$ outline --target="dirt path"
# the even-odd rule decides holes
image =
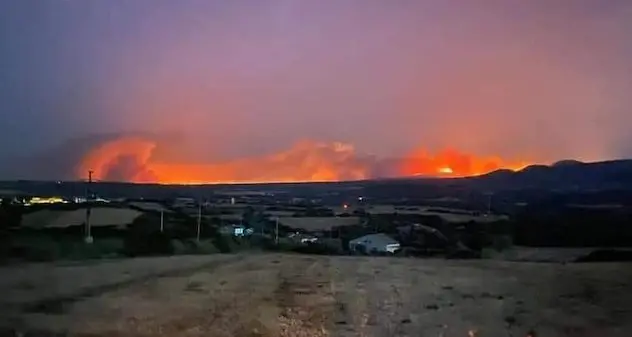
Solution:
[[[135,281],[89,293],[64,303],[60,310],[23,310],[15,313],[23,329],[64,335],[83,336],[241,336],[247,337],[358,336],[466,336],[526,336],[532,328],[539,336],[628,336],[632,328],[631,286],[632,267],[623,264],[578,265],[503,263],[488,261],[453,261],[388,258],[326,257],[298,255],[263,254],[224,257],[188,270],[172,273],[166,268],[159,276],[140,278]]]

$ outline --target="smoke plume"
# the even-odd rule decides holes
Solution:
[[[93,171],[93,177],[99,180],[148,183],[187,184],[225,183],[303,182],[357,180],[385,177],[430,176],[444,177],[467,176],[487,173],[500,168],[515,169],[523,167],[527,163],[510,163],[496,157],[478,157],[452,150],[445,150],[433,156],[420,149],[404,158],[392,160],[388,163],[370,156],[358,153],[352,145],[337,142],[329,143],[310,141],[300,141],[287,149],[271,154],[230,160],[198,163],[171,160],[161,157],[158,150],[169,145],[145,137],[124,137],[105,142],[87,153],[76,168],[76,178],[84,178],[87,171]]]
[[[358,156],[351,145],[340,143],[322,143],[310,141],[298,142],[288,149],[272,154],[255,157],[206,163],[197,163],[166,161],[155,155],[159,142],[137,137],[126,137],[105,143],[89,152],[76,168],[77,176],[82,177],[91,169],[95,178],[101,180],[121,180],[135,182],[149,182],[183,184],[222,183],[240,183],[323,181],[358,180],[370,177],[370,158]]]

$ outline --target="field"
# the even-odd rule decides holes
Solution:
[[[424,260],[399,258],[344,257],[268,254],[251,254],[137,259],[78,265],[38,264],[1,268],[0,290],[4,295],[0,301],[2,326],[18,328],[21,332],[34,331],[39,336],[122,336],[467,336],[526,336],[531,329],[540,336],[628,336],[632,328],[631,283],[632,269],[629,264],[544,264],[473,261]]]
[[[85,224],[86,210],[85,209],[67,210],[57,210],[43,209],[24,215],[22,222],[22,227],[35,228],[60,228],[72,226],[79,226]],[[139,211],[127,208],[94,207],[91,211],[91,226],[115,226],[124,227],[130,224],[143,213]]]
[[[425,206],[399,206],[383,204],[384,205],[370,205],[363,208],[366,213],[371,214],[391,214],[395,213],[405,215],[413,215],[438,216],[447,222],[456,223],[460,223],[472,221],[483,222],[491,222],[509,219],[503,215],[491,215],[481,214],[477,215],[465,210],[441,207]],[[338,215],[346,213],[351,213],[357,209],[353,207],[345,208],[341,206],[332,208],[335,214]]]
[[[129,203],[129,206],[134,207],[143,211],[163,212],[166,213],[172,213],[174,212],[170,209],[159,203],[153,202],[145,202],[135,201]]]
[[[289,217],[287,218],[279,218],[279,222],[284,225],[289,227],[311,231],[330,230],[334,227],[345,226],[361,225],[361,219],[357,217]]]

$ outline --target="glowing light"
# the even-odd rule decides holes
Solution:
[[[33,197],[24,204],[28,206],[36,204],[54,204],[63,203],[67,203],[69,202],[60,197]]]
[[[453,172],[453,170],[449,167],[443,167],[438,169],[439,173],[446,174],[452,174]]]
[[[400,173],[404,176],[442,176],[457,177],[474,176],[488,173],[500,169],[520,170],[530,164],[527,162],[513,162],[492,156],[485,157],[468,154],[452,149],[446,149],[435,154],[431,154],[423,149],[419,149],[410,154],[402,163],[400,167]]]

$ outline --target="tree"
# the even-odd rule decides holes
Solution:
[[[242,220],[243,222],[248,224],[252,221],[254,216],[255,216],[255,211],[253,207],[249,206],[245,208],[243,213],[242,216]]]
[[[10,199],[2,199],[2,202],[0,204],[0,229],[7,229],[12,227],[16,227],[20,226],[22,214],[21,210],[21,206],[16,205],[12,204]]]

